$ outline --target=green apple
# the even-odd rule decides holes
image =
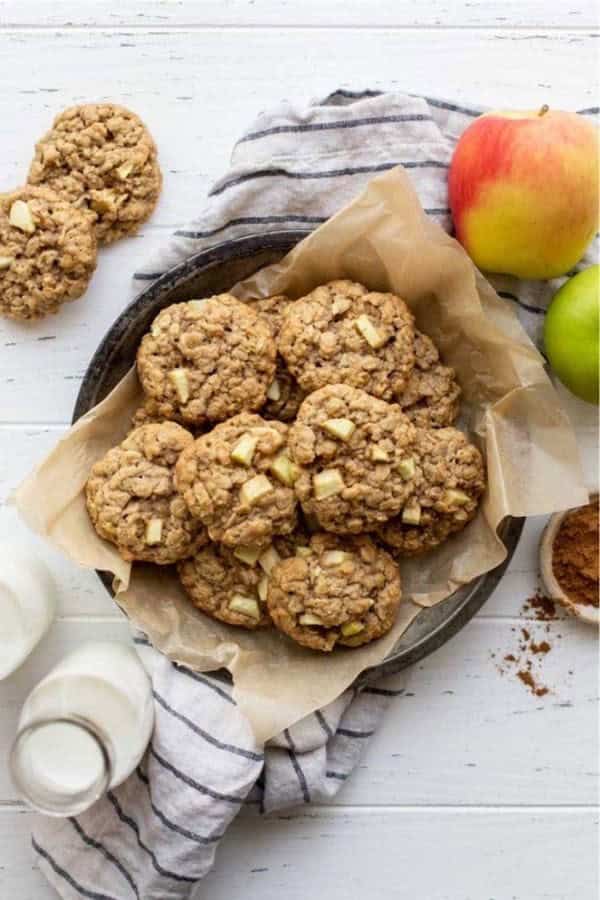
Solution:
[[[554,371],[563,384],[577,396],[590,403],[599,404],[599,341],[600,319],[600,265],[594,265],[582,271],[567,281],[553,297],[546,316],[544,331],[545,352]]]

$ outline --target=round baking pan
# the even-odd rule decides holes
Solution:
[[[102,340],[89,365],[80,388],[73,415],[73,422],[103,399],[133,365],[140,340],[160,310],[173,303],[228,291],[235,284],[265,266],[278,261],[308,233],[303,230],[287,230],[245,237],[220,243],[189,258],[152,281],[118,317]],[[507,557],[501,565],[453,593],[450,597],[433,607],[422,610],[402,636],[383,663],[362,673],[358,682],[363,685],[385,674],[391,674],[422,659],[446,642],[469,621],[488,599],[500,580],[515,550],[523,527],[524,519],[506,519],[499,533],[507,548]],[[110,593],[111,578],[99,572],[99,576]]]

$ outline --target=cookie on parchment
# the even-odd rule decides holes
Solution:
[[[178,424],[168,422],[141,426],[129,434],[121,444],[113,448],[92,467],[86,486],[86,501],[89,514],[98,535],[114,544],[123,558],[129,561],[138,560],[161,564],[170,564],[193,553],[207,541],[207,534],[200,522],[191,516],[182,498],[175,490],[173,482],[174,467],[182,451],[194,441],[192,435]]]
[[[306,549],[310,538],[301,531],[296,531],[288,536],[274,539],[272,543],[264,547],[242,546],[233,549],[220,544],[211,543],[192,557],[178,563],[178,573],[183,586],[194,605],[207,614],[223,622],[252,629],[271,625],[271,619],[266,605],[268,580],[273,569],[281,560],[294,554],[297,548]]]
[[[248,565],[234,555],[231,549],[219,544],[210,543],[193,556],[180,562],[177,567],[179,578],[192,604],[211,617],[231,625],[252,629],[270,626],[271,620],[265,602],[260,600],[259,587],[264,576],[262,569],[256,565]]]
[[[287,455],[287,426],[280,422],[264,420],[256,414],[240,413],[201,436],[183,452],[176,466],[175,484],[191,513],[204,523],[211,539],[233,547],[244,545],[266,546],[276,535],[291,534],[296,524],[296,500],[293,488],[294,468]]]
[[[94,220],[98,240],[105,245],[137,231],[140,225],[149,218],[155,207],[161,190],[162,180],[155,143],[140,118],[125,108],[112,104],[89,104],[69,108],[57,116],[49,132],[38,142],[27,180],[33,185],[47,185],[79,207],[89,210]]]
[[[310,394],[301,405],[297,419],[290,428],[289,442],[290,454],[300,471],[294,485],[295,491],[305,513],[315,516],[325,530],[337,533],[358,533],[372,530],[401,510],[414,489],[415,468],[413,447],[417,431],[397,405],[380,400],[363,391],[344,384],[327,386]]]
[[[423,428],[438,428],[452,425],[458,415],[461,390],[456,379],[456,374],[453,368],[443,365],[440,360],[439,353],[431,339],[423,333],[415,331],[415,365],[404,388],[396,395],[395,400],[414,424]]]
[[[26,186],[11,193],[0,195],[0,314],[19,320],[37,319],[58,311],[63,303],[79,298],[86,290],[96,265],[97,253],[97,241],[89,216],[49,189]]]
[[[416,468],[416,487],[413,495],[406,503],[400,515],[393,518],[378,529],[378,536],[401,556],[417,555],[433,549],[453,534],[463,529],[475,516],[486,485],[484,462],[479,451],[461,431],[451,427],[431,430],[418,429],[415,454]]]
[[[344,383],[367,391],[377,397],[389,400],[404,388],[414,366],[414,330],[413,317],[403,300],[390,293],[369,292],[363,285],[345,280],[338,280],[319,287],[289,307],[282,323],[278,347],[289,369],[304,390],[310,392],[329,384]]]
[[[401,598],[401,581],[398,566],[387,552],[379,548],[365,535],[343,538],[320,532],[312,537],[308,551],[284,560],[274,567],[269,580],[267,598],[268,608],[275,626],[301,645],[326,652],[338,644],[351,647],[362,645],[382,636],[392,627]]]
[[[221,294],[210,298],[174,304],[162,310],[154,320],[150,330],[142,339],[137,356],[137,371],[145,394],[156,402],[157,411],[167,419],[179,419],[193,425],[222,421],[245,410],[254,411],[262,406],[275,373],[276,347],[270,328],[250,307],[228,294]]]

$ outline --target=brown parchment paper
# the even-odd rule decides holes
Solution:
[[[476,270],[461,247],[424,214],[406,173],[398,167],[374,179],[357,199],[310,235],[279,263],[264,269],[232,290],[242,300],[282,292],[297,298],[327,280],[345,277],[365,283],[372,289],[394,291],[407,300],[416,317],[417,325],[437,342],[447,363],[455,367],[463,390],[463,425],[473,432],[486,456],[489,487],[479,516],[463,531],[431,554],[401,565],[405,597],[394,629],[382,639],[362,648],[323,655],[299,647],[274,632],[246,632],[211,620],[188,604],[171,569],[123,563],[113,547],[96,537],[85,510],[83,487],[92,463],[125,435],[141,393],[134,371],[129,373],[104,401],[80,420],[18,489],[15,501],[28,524],[81,565],[113,572],[118,588],[117,600],[134,624],[143,630],[157,648],[178,662],[206,671],[224,666],[232,673],[236,698],[259,740],[265,740],[340,694],[362,670],[383,660],[418,612],[500,563],[506,552],[495,531],[505,515],[524,516],[548,513],[583,503],[587,498],[575,438],[538,354],[511,309]]]

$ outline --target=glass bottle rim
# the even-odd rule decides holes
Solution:
[[[78,815],[87,809],[103,795],[109,788],[113,774],[113,754],[110,739],[94,723],[82,716],[72,715],[50,716],[36,718],[19,730],[12,745],[9,757],[9,767],[11,776],[15,785],[31,808],[45,815],[59,817]],[[101,772],[92,784],[85,788],[71,793],[67,792],[61,797],[58,791],[54,794],[35,783],[35,779],[29,779],[22,763],[22,755],[28,740],[38,731],[45,727],[56,724],[65,724],[79,729],[91,738],[99,752],[101,763]]]

